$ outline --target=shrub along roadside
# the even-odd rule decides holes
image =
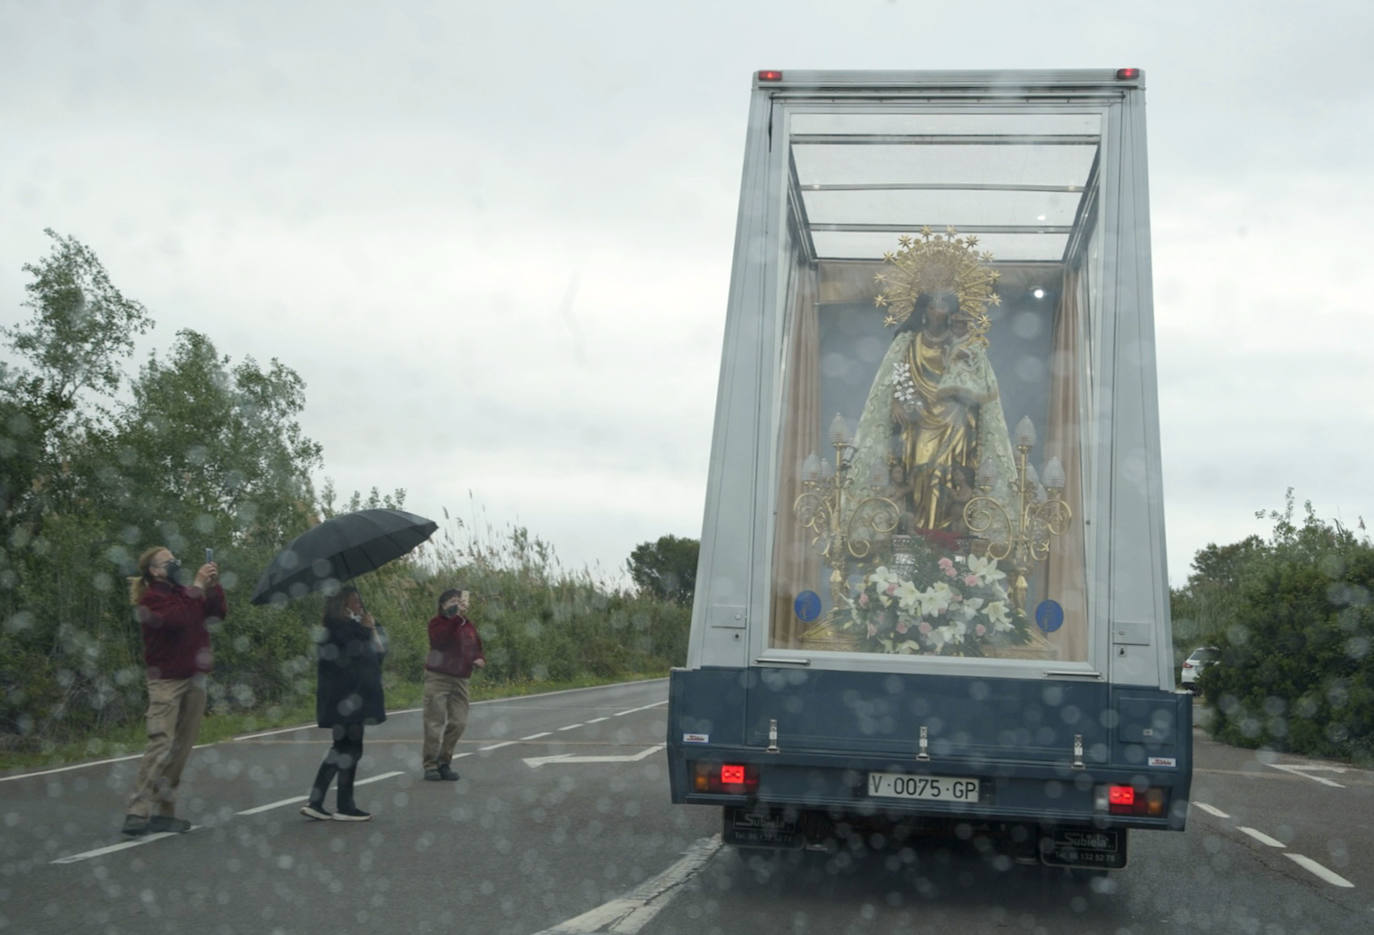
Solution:
[[[1310,504],[1300,525],[1293,521],[1291,492],[1287,512],[1270,514],[1276,522],[1274,536],[1260,547],[1252,547],[1236,572],[1227,616],[1210,636],[1221,651],[1220,661],[1200,674],[1199,687],[1216,711],[1210,731],[1219,739],[1241,747],[1262,747],[1366,764],[1374,761],[1374,545],[1336,523],[1327,523],[1314,516]]]

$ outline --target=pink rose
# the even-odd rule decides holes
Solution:
[[[898,622],[895,628],[897,633],[904,634],[909,631],[909,624],[905,620]]]
[[[859,596],[858,603],[860,607],[866,607],[869,603],[869,597],[867,593],[864,593]]]
[[[898,587],[897,583],[893,583],[888,586],[885,590],[885,594],[889,596],[894,595]]]
[[[964,575],[963,582],[966,586],[975,586],[980,582],[977,576],[972,574]]]
[[[947,557],[939,559],[938,566],[948,577],[954,577],[958,574],[953,562]]]
[[[987,631],[985,626],[981,624],[977,624],[975,628],[975,633],[980,637],[985,636]]]
[[[923,635],[929,635],[933,629],[930,623],[923,620],[918,627],[919,632]]]

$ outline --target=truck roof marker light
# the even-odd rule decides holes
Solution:
[[[757,72],[757,80],[761,82],[777,82],[782,80],[784,74],[779,70],[761,70]]]
[[[1115,77],[1119,80],[1133,80],[1140,78],[1140,68],[1125,67],[1116,69]]]

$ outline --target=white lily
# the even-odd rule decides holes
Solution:
[[[997,566],[996,560],[989,558],[970,555],[967,559],[968,569],[982,584],[990,584],[1005,579],[1006,575]]]
[[[920,593],[914,584],[910,581],[904,581],[898,588],[894,596],[897,600],[900,608],[910,613],[914,611],[920,601]]]
[[[1009,611],[1005,602],[999,600],[988,603],[985,609],[985,613],[988,619],[993,624],[994,631],[1003,632],[1013,628]]]

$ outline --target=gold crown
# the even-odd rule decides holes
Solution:
[[[929,227],[923,227],[919,240],[908,235],[899,236],[899,251],[885,253],[884,261],[896,267],[893,272],[876,274],[875,279],[882,289],[875,298],[875,306],[886,308],[885,324],[890,326],[905,322],[910,316],[917,297],[923,294],[952,293],[957,296],[959,307],[957,317],[967,320],[971,334],[982,339],[990,325],[986,308],[1001,303],[993,288],[999,274],[986,265],[992,258],[992,253],[975,251],[978,241],[975,236],[958,237],[955,227],[948,227],[945,234],[933,234]]]

